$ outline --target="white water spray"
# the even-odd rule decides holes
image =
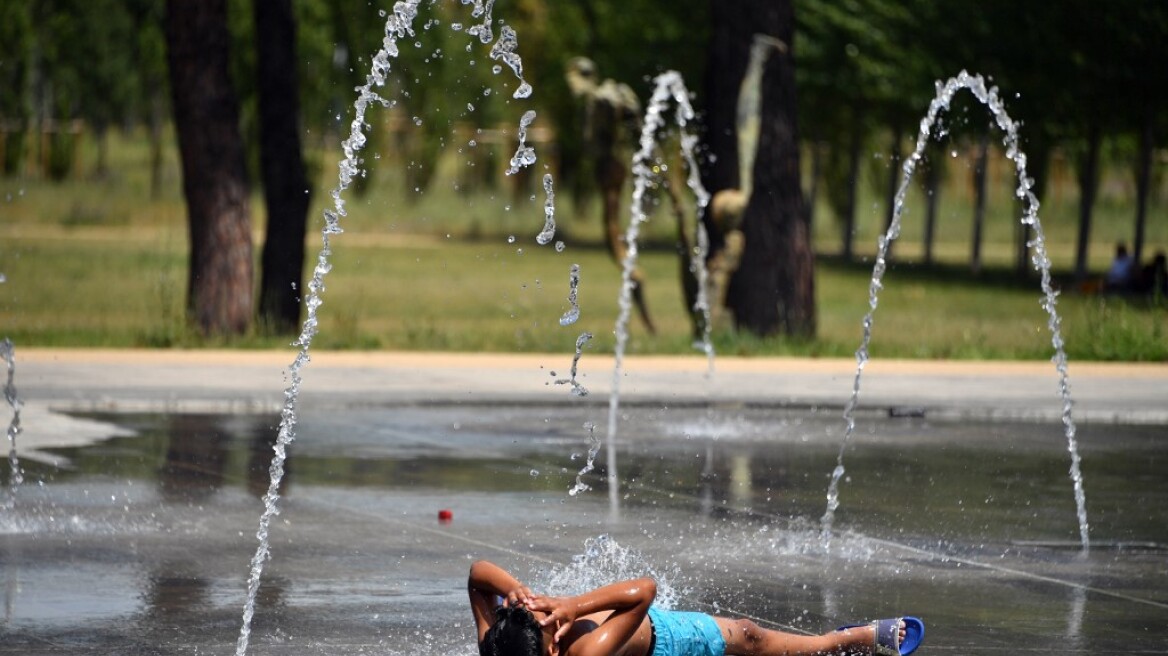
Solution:
[[[269,529],[271,519],[278,514],[279,487],[283,476],[288,446],[294,441],[297,418],[297,401],[301,381],[300,371],[310,361],[309,348],[318,328],[317,310],[322,303],[321,295],[324,290],[324,278],[331,271],[329,236],[342,233],[339,219],[347,214],[342,194],[350,185],[354,177],[362,174],[359,152],[367,142],[365,113],[372,102],[387,107],[393,105],[373,90],[384,86],[391,68],[390,59],[399,56],[398,39],[414,35],[413,26],[421,0],[398,0],[386,20],[382,47],[374,57],[365,84],[359,87],[349,136],[342,144],[344,157],[339,164],[338,185],[331,193],[333,208],[324,211],[325,225],[322,229],[322,245],[305,300],[307,312],[300,337],[293,343],[301,349],[289,369],[290,384],[285,391],[285,399],[273,457],[269,470],[270,484],[264,499],[265,508],[256,534],[259,544],[251,563],[247,596],[236,654],[242,656],[246,653],[256,601],[265,562],[270,558]],[[491,51],[491,56],[508,64],[522,83],[513,96],[517,98],[530,96],[530,85],[523,81],[521,60],[515,52],[517,41],[514,31],[504,24],[499,40]],[[462,0],[464,5],[474,5],[472,16],[484,20],[466,31],[484,44],[492,41],[491,12],[495,0]],[[535,161],[534,149],[523,145],[522,139],[517,157],[525,167]],[[534,112],[528,112],[521,123],[521,134],[535,118]]]
[[[555,215],[555,199],[553,179],[551,174],[545,174],[542,181],[545,194],[545,223],[544,227],[535,239],[539,245],[546,245],[551,242],[555,235],[556,228]]]
[[[679,587],[677,583],[681,578],[681,568],[675,564],[663,566],[652,564],[649,559],[637,551],[621,545],[609,535],[602,535],[585,540],[584,552],[573,557],[571,564],[555,566],[534,581],[538,588],[557,595],[576,595],[618,581],[646,577],[654,579],[657,585],[657,593],[652,604],[664,609],[674,609],[680,597],[690,591]]]
[[[531,165],[535,163],[537,158],[533,147],[526,145],[527,132],[529,127],[534,121],[537,115],[534,110],[527,110],[521,118],[518,129],[518,144],[516,152],[510,161],[510,166],[505,173],[508,175],[513,175],[523,168]]]
[[[569,384],[571,387],[571,393],[576,396],[583,397],[589,395],[589,390],[582,385],[577,381],[578,365],[580,359],[581,359],[584,346],[594,337],[590,332],[583,332],[578,337],[575,343],[575,352],[570,369],[570,377],[567,379],[559,379],[554,382],[558,385]]]
[[[0,359],[6,363],[7,377],[4,389],[4,396],[6,401],[13,410],[13,415],[6,432],[10,446],[8,459],[10,468],[9,489],[9,494],[3,506],[9,510],[15,507],[15,501],[18,490],[23,481],[23,473],[18,459],[16,438],[21,431],[21,411],[23,404],[18,395],[14,384],[15,366],[15,352],[13,343],[8,337],[0,342]]]
[[[1038,217],[1039,201],[1032,190],[1033,180],[1027,175],[1025,154],[1018,148],[1018,125],[1007,114],[995,87],[987,89],[983,77],[963,72],[943,83],[937,81],[937,93],[920,125],[915,149],[903,164],[903,180],[895,197],[893,218],[886,233],[878,239],[878,252],[869,291],[869,310],[863,320],[863,338],[856,354],[857,366],[851,396],[844,410],[846,429],[827,495],[827,509],[821,520],[821,537],[825,547],[830,544],[834,514],[839,505],[839,482],[845,472],[843,457],[855,429],[854,413],[858,402],[862,372],[868,360],[873,320],[886,267],[888,247],[899,235],[906,194],[917,164],[923,159],[923,153],[939,113],[948,109],[953,96],[961,89],[967,89],[991,112],[997,125],[1005,134],[1003,141],[1007,156],[1015,165],[1018,184],[1014,194],[1025,203],[1025,209],[1021,221],[1032,229],[1034,237],[1028,244],[1033,250],[1031,258],[1034,266],[1041,274],[1042,307],[1048,314],[1048,324],[1055,353],[1052,359],[1057,371],[1059,393],[1063,404],[1062,419],[1071,460],[1069,472],[1073,485],[1082,549],[1088,552],[1089,542],[1085,495],[1073,417],[1064,341],[1061,335],[1061,321],[1056,309],[1057,295],[1051,284],[1050,262],[1047,255],[1042,227]]]
[[[580,267],[578,263],[573,263],[570,268],[569,277],[569,294],[567,298],[571,307],[560,317],[559,322],[560,326],[568,326],[577,322],[580,316],[580,310],[578,302],[578,288],[580,280]]]
[[[666,127],[665,112],[671,100],[676,105],[675,120],[681,134],[682,152],[689,170],[687,183],[697,199],[697,216],[708,203],[709,195],[701,184],[697,165],[693,153],[698,138],[687,130],[688,123],[695,117],[683,79],[677,71],[668,71],[655,77],[655,89],[647,106],[639,142],[640,147],[633,158],[634,187],[631,204],[631,216],[625,237],[627,252],[622,264],[622,283],[618,300],[619,310],[614,332],[616,337],[613,382],[610,397],[606,447],[610,501],[615,512],[619,490],[614,443],[616,437],[623,355],[627,344],[634,283],[632,277],[637,262],[640,227],[647,219],[644,194],[656,176],[654,165],[659,132]],[[698,246],[691,255],[691,265],[698,274],[700,285],[695,309],[704,315],[704,334],[703,349],[710,359],[712,369],[713,347],[709,344],[710,318],[707,296],[704,292],[706,279],[705,261],[708,238],[699,222],[696,228]]]
[[[589,448],[586,460],[585,466],[578,471],[574,486],[569,489],[569,496],[575,496],[582,492],[589,490],[592,487],[583,482],[583,477],[594,470],[594,462],[601,445],[600,441],[595,431],[596,425],[592,422],[586,422],[582,427],[588,432],[589,440]]]

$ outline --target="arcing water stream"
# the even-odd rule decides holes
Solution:
[[[1060,327],[1061,322],[1056,309],[1057,297],[1051,282],[1050,260],[1047,255],[1042,227],[1038,217],[1039,202],[1032,190],[1033,180],[1027,175],[1026,156],[1018,147],[1018,126],[1007,113],[995,87],[987,89],[983,77],[962,71],[959,75],[937,85],[937,93],[920,125],[915,149],[903,164],[903,179],[895,198],[893,218],[885,234],[879,238],[877,255],[869,291],[869,310],[863,320],[863,337],[856,353],[857,369],[850,398],[844,410],[846,429],[827,494],[827,509],[821,520],[821,538],[826,547],[830,542],[835,511],[839,505],[839,482],[845,472],[843,457],[855,429],[854,413],[858,402],[862,372],[868,361],[873,320],[885,271],[889,246],[898,237],[907,192],[916,166],[921,160],[938,115],[947,110],[954,95],[962,89],[967,89],[990,111],[997,125],[1005,134],[1003,140],[1008,158],[1014,162],[1018,184],[1015,194],[1026,205],[1021,222],[1033,230],[1033,238],[1028,244],[1032,249],[1032,264],[1041,273],[1042,306],[1048,314],[1048,325],[1055,354],[1052,359],[1057,370],[1059,393],[1063,404],[1062,417],[1071,463],[1069,471],[1073,484],[1082,549],[1085,553],[1089,548],[1088,526],[1085,498],[1067,370],[1067,359]]]
[[[344,158],[339,164],[339,185],[331,192],[333,208],[325,211],[321,248],[305,300],[308,313],[296,345],[301,348],[289,370],[290,385],[286,389],[278,435],[270,468],[270,482],[257,532],[259,544],[252,560],[237,656],[245,655],[264,564],[270,556],[268,536],[270,521],[278,512],[279,489],[289,444],[294,440],[301,369],[310,361],[309,348],[318,328],[317,315],[326,276],[331,270],[329,236],[342,233],[338,220],[346,214],[342,196],[362,167],[358,154],[365,144],[365,113],[371,103],[393,106],[374,90],[385,85],[391,58],[398,56],[397,40],[414,34],[412,26],[422,0],[400,0],[387,19],[382,48],[374,58],[365,85],[359,88],[348,139],[342,143]],[[850,399],[845,410],[847,428],[828,494],[828,508],[822,519],[821,536],[825,543],[830,539],[834,512],[839,504],[838,483],[844,472],[843,455],[854,431],[853,413],[858,402],[861,376],[866,362],[878,292],[881,287],[889,244],[898,236],[908,185],[937,117],[958,90],[967,88],[987,106],[1006,135],[1007,156],[1015,162],[1019,184],[1016,194],[1027,203],[1022,222],[1034,229],[1033,262],[1042,275],[1043,307],[1048,311],[1063,404],[1063,414],[1084,552],[1088,547],[1087,519],[1063,345],[1042,230],[1037,216],[1038,202],[1025,171],[1026,157],[1017,147],[1017,125],[1007,116],[995,89],[987,90],[981,77],[964,73],[938,86],[938,93],[921,125],[916,149],[904,164],[904,180],[896,197],[893,222],[879,242],[879,251],[870,289],[870,309],[864,320],[864,335],[856,356],[858,365]],[[700,182],[693,150],[698,138],[686,129],[694,117],[687,90],[679,74],[671,71],[657,77],[653,94],[647,108],[637,152],[633,159],[634,187],[626,242],[628,249],[622,268],[622,281],[617,322],[613,386],[610,394],[607,447],[609,496],[615,513],[619,492],[614,445],[618,415],[622,359],[627,344],[633,280],[638,252],[637,241],[641,224],[647,220],[645,193],[658,175],[655,156],[659,132],[666,128],[664,114],[671,99],[677,105],[675,120],[681,133],[682,154],[689,169],[687,183],[697,198],[698,215],[710,199]],[[713,366],[713,351],[710,341],[710,311],[705,291],[705,251],[708,241],[699,222],[694,226],[697,247],[691,254],[691,267],[700,282],[694,310],[705,316],[702,347]],[[515,31],[505,24],[490,56],[509,65],[521,83],[513,98],[529,97],[532,89],[523,79]],[[526,111],[519,124],[519,143],[508,174],[535,163],[535,151],[525,143],[525,132],[535,118],[535,112]],[[472,15],[484,22],[466,31],[485,43],[491,42],[491,0],[462,0],[464,5],[474,4]],[[555,235],[552,177],[545,176],[545,226],[537,241],[543,246]],[[583,475],[590,469],[598,446],[594,441]],[[575,365],[588,334],[577,341]],[[584,490],[578,477],[573,493]]]
[[[614,372],[610,399],[606,448],[610,505],[615,513],[619,493],[614,442],[616,438],[623,356],[628,341],[628,326],[632,307],[633,275],[637,262],[640,227],[647,219],[645,193],[656,176],[655,157],[660,132],[666,127],[665,112],[671,100],[676,104],[675,121],[681,133],[681,148],[688,170],[687,184],[697,199],[697,216],[709,201],[709,195],[701,184],[694,154],[697,137],[689,132],[687,126],[696,116],[689,99],[689,93],[679,73],[669,70],[655,78],[655,88],[647,107],[639,140],[639,148],[633,158],[634,187],[631,204],[631,216],[625,238],[627,252],[622,265],[622,283],[618,302],[619,308],[615,329]],[[710,313],[706,292],[705,246],[709,243],[700,221],[695,228],[698,246],[691,255],[691,266],[699,281],[699,290],[694,310],[703,314],[704,333],[702,347],[713,367],[713,349],[710,343]]]
[[[390,60],[398,56],[398,40],[414,34],[413,25],[421,0],[399,0],[386,18],[382,47],[374,57],[365,84],[359,87],[348,138],[342,144],[344,157],[339,164],[338,186],[331,192],[334,207],[324,211],[325,224],[321,231],[322,245],[305,300],[307,315],[300,335],[294,344],[301,348],[289,369],[290,385],[286,388],[277,439],[269,471],[270,481],[256,535],[259,543],[251,564],[245,605],[236,656],[246,655],[257,596],[265,562],[270,558],[269,529],[272,518],[278,514],[279,491],[289,446],[295,438],[297,418],[297,401],[302,380],[300,373],[310,360],[309,349],[318,328],[317,311],[321,304],[325,278],[331,269],[329,236],[343,233],[339,221],[346,213],[343,195],[355,177],[361,174],[362,159],[358,155],[367,142],[365,113],[373,102],[389,108],[394,103],[381,97],[375,90],[384,86],[391,67]],[[511,27],[504,24],[489,56],[508,65],[521,82],[512,97],[519,99],[530,96],[531,88],[522,77],[522,60],[516,52],[517,36]],[[483,20],[466,32],[486,44],[492,41],[491,14],[494,0],[461,0],[464,5],[473,5],[472,16]],[[529,111],[523,115],[519,130],[519,144],[508,174],[535,163],[535,150],[524,143],[526,130],[535,119],[535,112]],[[544,229],[554,230],[551,181],[549,176],[544,182],[548,197],[547,220],[551,224]]]

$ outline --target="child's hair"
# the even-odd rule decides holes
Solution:
[[[500,607],[495,610],[496,619],[479,644],[480,656],[541,656],[543,651],[543,636],[542,629],[530,611],[522,607]]]

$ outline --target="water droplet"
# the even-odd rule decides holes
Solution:
[[[497,64],[492,67],[492,72],[497,75],[501,73],[502,71],[502,66],[498,64]]]
[[[507,243],[511,244],[515,243],[516,239],[517,238],[513,235],[509,235],[507,239]],[[506,208],[509,209],[509,208],[510,207]]]
[[[469,103],[467,103],[467,110],[471,112],[473,112],[475,109],[473,104]]]
[[[529,473],[531,477],[535,477],[539,476],[539,471],[535,469],[531,469]]]
[[[563,252],[565,249],[565,243],[562,241],[557,241],[555,244],[555,250],[558,252]]]

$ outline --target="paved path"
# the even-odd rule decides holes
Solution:
[[[17,352],[16,386],[25,401],[59,410],[118,409],[241,411],[279,409],[288,380],[287,370],[295,355],[290,351],[202,351],[25,349]],[[572,354],[527,354],[519,355],[372,352],[320,352],[302,372],[301,405],[317,407],[435,403],[608,404],[613,381],[613,358],[585,353],[579,364],[579,380],[591,393],[583,399],[570,395],[569,386],[555,381],[568,378]],[[851,393],[856,363],[846,359],[718,357],[713,377],[707,377],[707,361],[701,357],[644,357],[627,357],[620,383],[622,404],[755,404],[775,406],[844,407]],[[924,412],[931,416],[1057,420],[1062,414],[1057,372],[1051,362],[983,362],[874,360],[865,368],[860,395],[861,409]],[[1168,424],[1168,364],[1070,363],[1069,374],[1075,421]]]
[[[1012,451],[1021,436],[964,441],[952,455],[944,441],[902,451],[929,469],[885,466],[887,449],[861,449],[849,457],[849,472],[879,472],[849,481],[836,551],[822,555],[817,532],[794,520],[818,518],[835,447],[776,442],[761,448],[744,440],[649,440],[621,451],[626,470],[642,472],[619,499],[599,493],[566,497],[571,472],[555,473],[571,446],[540,427],[543,412],[479,412],[480,404],[606,404],[612,380],[611,359],[586,354],[579,367],[592,394],[581,400],[553,381],[568,374],[571,355],[471,355],[345,352],[317,354],[303,373],[302,405],[342,410],[325,421],[306,421],[281,501],[249,651],[257,656],[473,654],[462,577],[471,558],[488,557],[532,573],[573,562],[599,533],[659,566],[684,572],[682,606],[750,616],[790,630],[814,633],[862,617],[907,612],[927,617],[929,654],[1091,656],[1164,653],[1166,595],[1163,542],[1168,493],[1155,465],[1165,460],[1161,428],[1094,431],[1088,487],[1095,544],[1088,557],[1076,557],[1069,483],[1047,483],[1067,470],[1061,447]],[[0,653],[5,656],[230,653],[238,633],[265,471],[253,466],[255,417],[138,419],[151,429],[140,440],[92,450],[92,460],[24,483],[15,512],[0,513],[0,592],[7,601],[0,627]],[[282,400],[289,352],[43,350],[18,350],[15,382],[27,405],[20,458],[53,458],[44,440],[101,440],[119,427],[76,419],[52,409],[274,411]],[[629,358],[621,385],[625,404],[653,408],[703,403],[843,407],[852,389],[855,365],[847,360],[721,358],[711,381],[702,358]],[[937,415],[1056,420],[1062,413],[1052,364],[874,361],[865,373],[861,406],[875,412],[897,407]],[[1071,364],[1079,420],[1168,423],[1168,365]],[[465,430],[416,419],[382,432],[367,430],[370,416],[487,416],[484,426]],[[445,403],[437,409],[343,412],[347,407]],[[524,442],[489,431],[502,421],[517,422]],[[437,509],[455,509],[455,522],[438,524]]]

